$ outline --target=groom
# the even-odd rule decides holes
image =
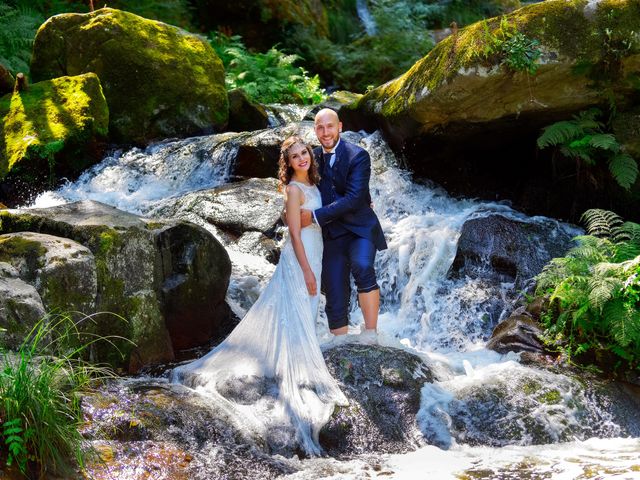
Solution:
[[[321,282],[327,299],[326,312],[331,333],[335,335],[347,334],[350,291],[350,273],[354,277],[358,293],[358,299],[365,321],[365,335],[375,342],[380,299],[379,289],[374,268],[375,251],[388,248],[378,219],[371,207],[369,184],[371,169],[370,157],[367,151],[340,138],[342,125],[335,110],[324,108],[316,114],[314,124],[315,132],[321,146],[314,150],[321,177],[319,188],[322,198],[322,207],[313,211],[302,210],[302,227],[315,222],[322,227],[324,246]]]

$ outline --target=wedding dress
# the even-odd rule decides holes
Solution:
[[[293,440],[310,455],[319,455],[321,451],[318,440],[319,431],[330,418],[336,405],[348,405],[347,400],[326,367],[316,335],[315,325],[320,295],[310,296],[290,239],[288,236],[281,251],[280,260],[269,283],[243,319],[225,340],[205,356],[193,362],[175,369],[172,373],[172,380],[213,396],[218,407],[246,433],[254,433],[267,442],[268,446],[276,450],[284,445],[290,445]],[[321,230],[317,224],[313,224],[301,230],[301,236],[307,258],[316,278],[319,292],[323,245]],[[318,188],[291,181],[302,189],[305,199],[302,208],[313,210],[322,206]]]

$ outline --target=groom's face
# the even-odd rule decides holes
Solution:
[[[315,132],[318,139],[324,149],[329,150],[333,149],[338,142],[340,136],[340,132],[342,128],[342,124],[338,119],[337,115],[329,113],[322,115],[318,115],[315,120]]]

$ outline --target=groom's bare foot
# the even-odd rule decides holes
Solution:
[[[339,335],[346,335],[348,332],[348,326],[344,326],[336,329],[331,329],[330,332],[334,335],[338,336]]]

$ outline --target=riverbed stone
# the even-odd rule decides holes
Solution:
[[[247,95],[245,91],[239,88],[231,90],[228,94],[229,102],[229,118],[227,130],[232,131],[251,131],[263,129],[269,126],[268,114],[265,108],[260,104],[251,100]]]
[[[135,371],[145,365],[168,361],[174,359],[174,348],[187,348],[200,345],[217,334],[218,325],[223,324],[227,311],[224,300],[230,273],[230,263],[227,253],[215,238],[205,230],[187,222],[157,219],[149,220],[94,201],[83,201],[44,209],[14,210],[2,210],[0,233],[23,231],[40,232],[72,239],[88,248],[95,257],[98,297],[95,310],[117,314],[97,316],[97,333],[104,335],[121,335],[125,340],[115,342],[120,352],[104,345],[98,352],[99,358],[116,365],[125,364],[130,371]],[[188,301],[181,303],[181,297]]]
[[[423,384],[433,381],[433,374],[421,358],[409,352],[389,347],[349,344],[328,349],[324,354],[327,366],[349,401],[349,406],[337,407],[332,417],[320,432],[320,444],[330,456],[343,456],[367,453],[404,453],[415,449],[424,444],[416,423],[416,415],[420,407],[420,391]]]
[[[170,137],[182,137],[220,130],[225,127],[228,117],[228,105],[222,62],[206,39],[165,23],[146,19],[128,12],[110,8],[103,8],[86,14],[68,13],[52,16],[38,30],[34,43],[31,71],[35,81],[63,76],[93,72],[100,78],[110,113],[109,126],[110,138],[118,142],[129,142],[144,144],[152,140]]]

